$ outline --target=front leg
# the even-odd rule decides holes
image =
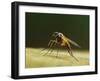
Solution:
[[[49,51],[51,47],[57,43],[56,40],[50,40],[48,44],[49,49]],[[48,48],[45,48],[41,50],[40,52],[40,54],[42,50],[43,51],[47,49]]]
[[[57,45],[57,41],[55,40],[50,40],[48,44],[48,47],[52,47],[55,42]]]
[[[51,50],[52,52],[51,47],[54,46],[56,44],[56,40],[50,40],[48,44],[48,48],[49,46],[48,50],[44,55],[48,54],[50,51]]]

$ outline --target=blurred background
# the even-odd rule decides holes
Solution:
[[[25,16],[26,20],[25,18],[26,26],[26,48],[36,48],[47,47],[47,45],[50,39],[52,34],[54,33],[52,32],[60,32],[62,33],[69,38],[77,43],[81,46],[81,49],[79,50],[88,50],[89,48],[89,16],[87,15],[74,15],[64,14],[66,15],[62,14],[55,14],[39,13],[29,13],[29,12],[25,14],[26,18]],[[76,49],[74,46],[73,49]]]

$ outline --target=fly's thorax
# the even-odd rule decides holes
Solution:
[[[56,39],[59,44],[61,44],[63,41],[61,37],[57,36]]]

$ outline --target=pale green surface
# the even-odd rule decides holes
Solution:
[[[58,57],[57,54],[57,50],[54,50],[50,55],[49,53],[45,55],[44,54],[48,51],[46,50],[45,50],[41,52],[41,49],[43,48],[38,49],[40,48],[26,48],[26,59],[25,57],[26,61],[26,66],[24,67],[29,68],[44,67],[49,67],[64,66],[78,66],[85,65],[89,65],[89,52],[87,51],[73,51],[74,56],[80,61],[78,63],[74,58],[70,56],[66,50],[62,50],[61,52],[61,49],[58,53]]]

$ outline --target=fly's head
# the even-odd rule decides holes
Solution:
[[[56,38],[58,37],[62,37],[63,35],[63,34],[59,32],[55,32],[51,35]]]

